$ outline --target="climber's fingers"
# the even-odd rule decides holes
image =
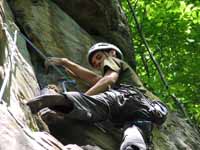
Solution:
[[[48,59],[46,59],[45,64],[48,65],[61,65],[61,58],[55,57],[48,57]]]
[[[48,67],[51,65],[61,65],[61,58],[53,57],[48,57],[45,61],[44,65],[46,74],[48,71]]]

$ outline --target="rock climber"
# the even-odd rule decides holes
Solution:
[[[43,108],[48,107],[56,111],[60,111],[72,118],[93,122],[97,122],[109,120],[118,127],[124,128],[124,131],[120,150],[147,150],[149,143],[153,125],[156,121],[155,114],[162,118],[162,113],[167,114],[167,109],[160,103],[153,104],[152,101],[158,98],[145,88],[133,69],[124,61],[122,52],[116,45],[101,42],[95,44],[89,49],[87,57],[90,65],[94,68],[102,72],[102,76],[66,58],[49,57],[45,64],[50,65],[59,65],[63,67],[77,78],[89,82],[90,88],[85,93],[77,92],[68,92],[63,94],[47,95],[42,95],[31,100],[27,103],[30,107],[32,112],[36,113]]]

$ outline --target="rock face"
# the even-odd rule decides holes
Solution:
[[[110,150],[114,150],[118,149],[121,141],[121,131],[115,128],[108,122],[101,124],[90,124],[74,120],[70,120],[61,115],[50,112],[43,115],[43,120],[48,124],[48,128],[38,115],[32,115],[29,109],[25,104],[31,98],[39,94],[41,88],[49,84],[56,84],[60,75],[52,69],[46,75],[44,69],[44,58],[35,51],[22,37],[20,32],[22,32],[47,56],[66,57],[89,68],[86,58],[87,49],[96,41],[106,41],[111,42],[117,45],[123,50],[126,59],[133,67],[132,54],[132,45],[129,30],[123,13],[117,0],[108,1],[102,0],[87,0],[83,1],[75,0],[70,0],[66,1],[62,0],[9,0],[9,6],[6,0],[1,0],[0,6],[0,84],[3,102],[0,105],[0,149],[5,150],[13,150],[20,149],[25,150],[44,149],[49,150],[66,149],[64,145],[69,144],[88,145],[81,148],[87,150],[97,150],[101,149]],[[195,150],[200,149],[200,138],[197,131],[190,126],[185,120],[175,113],[171,113],[167,122],[161,129],[155,129],[154,134],[154,146],[156,150],[175,150],[190,149]],[[78,82],[78,86],[84,91],[87,86],[83,82]]]
[[[24,104],[27,100],[38,94],[39,90],[39,85],[35,76],[28,51],[27,50],[25,41],[20,37],[18,35],[19,30],[14,21],[13,16],[8,5],[6,1],[1,1],[0,4],[0,24],[0,43],[1,61],[0,63],[2,72],[1,81],[0,102],[1,100],[0,109],[0,131],[1,135],[0,142],[1,142],[0,149],[3,150],[15,150],[19,149],[26,150],[28,149],[33,150],[42,150],[53,149],[57,150],[64,149],[64,145],[63,145],[46,131],[48,131],[48,129],[38,116],[34,116],[30,113],[29,108]]]
[[[110,42],[116,44],[119,48],[123,50],[126,59],[129,63],[130,65],[134,66],[135,64],[134,60],[134,56],[130,34],[126,18],[122,10],[118,1],[119,0],[97,0],[99,1],[93,0],[86,0],[82,1],[78,0],[67,0],[69,1],[61,0],[54,0],[60,7],[60,8],[70,16],[83,28],[95,39],[99,41],[105,41]]]

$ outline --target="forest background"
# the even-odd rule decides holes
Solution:
[[[137,71],[144,82],[148,84],[148,88],[161,98],[173,111],[180,111],[179,107],[170,95],[175,95],[177,99],[181,104],[185,110],[187,116],[190,120],[194,121],[197,126],[200,127],[200,1],[196,0],[171,0],[167,1],[163,0],[156,0],[152,1],[146,0],[122,0],[121,3],[128,19],[130,27],[132,31],[132,37],[136,55]],[[167,84],[164,85],[156,68],[142,39],[141,38],[141,30],[139,32],[133,16],[133,12],[128,4],[131,4],[137,18],[139,26],[143,33],[150,49],[161,69],[166,80]],[[165,87],[168,83],[168,89]]]

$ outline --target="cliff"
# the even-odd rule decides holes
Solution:
[[[76,0],[70,0],[66,1],[62,0],[0,0],[0,7],[0,83],[1,87],[0,100],[0,143],[1,141],[0,149],[5,150],[44,150],[57,150],[66,149],[64,145],[71,144],[76,144],[87,150],[103,149],[108,150],[117,150],[120,144],[121,131],[115,128],[108,122],[101,124],[91,124],[74,120],[67,119],[64,115],[55,113],[50,111],[44,114],[41,120],[41,115],[32,115],[26,104],[27,101],[40,93],[40,89],[49,84],[57,84],[60,75],[52,68],[47,75],[45,72],[44,65],[44,58],[40,56],[31,45],[22,37],[21,32],[40,49],[45,56],[66,57],[86,67],[89,67],[86,60],[87,49],[96,41],[105,41],[113,43],[120,47],[125,55],[126,60],[133,68],[136,64],[132,59],[134,55],[132,47],[131,37],[126,19],[120,6],[118,0],[107,1],[103,0],[86,0],[82,1]],[[200,137],[197,131],[178,113],[170,112],[167,122],[159,129],[155,128],[153,133],[154,135],[153,141],[155,150],[195,150],[200,149]],[[78,82],[78,88],[84,91],[87,86],[82,82]]]

